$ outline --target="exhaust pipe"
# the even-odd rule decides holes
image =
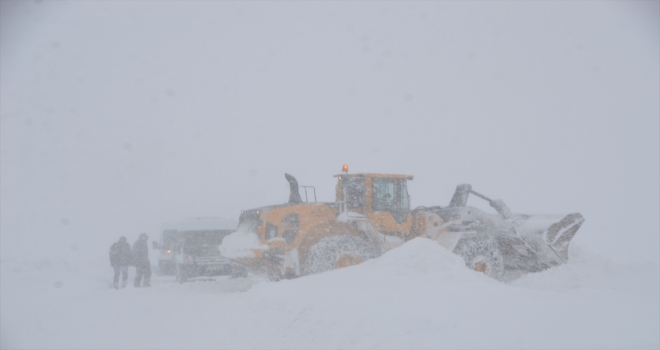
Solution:
[[[298,204],[302,203],[302,200],[299,191],[299,186],[297,181],[292,175],[285,173],[285,177],[288,182],[289,182],[290,186],[290,195],[288,203],[291,204]]]

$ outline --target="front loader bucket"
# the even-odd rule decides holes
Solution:
[[[559,221],[549,226],[545,233],[545,241],[554,252],[561,258],[563,262],[566,262],[568,258],[568,247],[570,242],[584,221],[584,219],[582,215],[578,213],[574,213],[568,215]]]
[[[538,264],[531,264],[531,260],[526,260],[527,268],[521,268],[530,272],[539,271],[549,267],[561,264],[566,263],[568,259],[568,250],[570,242],[585,220],[582,215],[578,213],[573,213],[565,216],[545,215],[519,216],[515,214],[511,221],[514,223],[514,230],[517,237],[519,237],[527,248],[534,252],[532,261],[534,261]]]

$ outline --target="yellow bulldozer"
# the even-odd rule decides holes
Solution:
[[[288,203],[242,211],[237,231],[225,239],[221,251],[235,261],[247,266],[254,272],[264,271],[272,281],[309,275],[357,264],[369,259],[375,258],[415,237],[425,237],[433,240],[463,258],[468,267],[499,280],[510,280],[524,273],[540,271],[566,262],[568,258],[568,244],[585,220],[578,212],[564,216],[513,214],[501,200],[493,200],[473,190],[469,184],[458,185],[448,206],[419,207],[411,210],[407,184],[414,176],[370,173],[349,174],[345,165],[343,174],[337,175],[336,201],[329,203],[316,202],[315,188],[308,186],[300,186],[293,176],[284,174],[291,187]],[[487,201],[498,214],[491,214],[466,204],[470,194]],[[314,201],[308,200],[308,190],[314,194]],[[305,194],[304,202],[299,192],[302,187]]]

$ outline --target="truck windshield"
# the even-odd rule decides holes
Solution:
[[[232,230],[213,230],[209,231],[187,231],[181,233],[181,237],[184,245],[189,247],[194,246],[216,246],[221,244],[223,238],[232,232]]]

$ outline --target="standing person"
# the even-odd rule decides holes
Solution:
[[[151,273],[150,262],[148,254],[148,247],[147,243],[148,237],[145,233],[141,233],[139,238],[134,244],[132,250],[133,264],[136,268],[136,275],[134,283],[134,287],[140,287],[141,281],[144,276],[144,283],[141,285],[144,287],[150,287],[150,281]]]
[[[123,236],[119,240],[112,245],[109,252],[110,261],[111,265],[114,269],[113,285],[115,289],[119,289],[119,275],[122,274],[122,288],[125,288],[127,284],[128,274],[128,268],[131,258],[131,249],[130,244],[127,243],[127,238]]]

